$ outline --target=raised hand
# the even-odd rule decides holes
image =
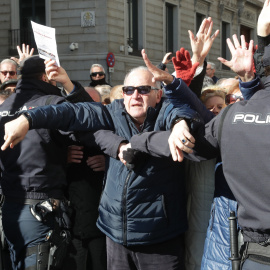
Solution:
[[[144,49],[142,49],[141,53],[144,61],[148,69],[153,75],[153,82],[158,81],[162,81],[166,84],[171,84],[169,83],[173,82],[173,76],[169,74],[169,73],[158,68],[154,65],[151,62],[148,58],[146,53]]]
[[[248,81],[252,80],[254,78],[253,63],[253,54],[254,44],[253,40],[250,41],[249,46],[250,47],[246,48],[245,36],[241,35],[241,45],[238,40],[236,34],[233,35],[233,39],[234,45],[231,40],[232,39],[227,38],[227,43],[232,56],[232,59],[229,61],[224,59],[220,57],[218,59],[220,62],[227,66],[233,71],[238,74],[241,80],[245,82]]]
[[[62,84],[67,93],[69,93],[73,90],[74,86],[70,79],[69,78],[66,72],[62,67],[58,67],[55,60],[53,60],[49,59],[45,61],[45,71],[47,76],[50,81],[54,81],[58,82]]]
[[[257,27],[257,34],[262,37],[265,37],[269,35],[270,33],[270,15],[269,17],[270,11],[270,0],[265,0],[263,8],[258,18]]]
[[[166,65],[173,60],[169,57],[172,55],[172,52],[169,52],[165,54],[163,58],[162,63]]]
[[[193,32],[189,30],[189,32],[188,30],[192,50],[193,54],[192,59],[192,63],[199,62],[201,66],[202,65],[212,46],[215,39],[218,35],[220,30],[216,30],[214,34],[212,35],[213,26],[213,22],[211,17],[208,18],[203,20],[203,21],[195,37],[193,33]]]
[[[180,50],[176,52],[176,57],[173,57],[172,60],[176,73],[176,77],[179,78],[180,78],[188,85],[190,84],[193,78],[197,68],[199,65],[199,63],[198,62],[193,65],[192,64],[189,52],[183,48],[180,49]]]
[[[18,47],[17,45],[17,50],[19,55],[19,59],[15,57],[11,57],[11,59],[17,63],[19,66],[21,62],[22,61],[27,58],[33,55],[34,51],[34,48],[32,48],[31,51],[29,45],[22,44],[22,50],[19,45]]]

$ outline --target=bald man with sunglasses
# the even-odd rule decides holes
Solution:
[[[139,157],[139,161],[134,168],[126,167],[118,158],[119,148],[125,143],[129,141],[133,135],[151,131],[170,130],[173,125],[182,118],[188,119],[197,117],[196,113],[187,106],[176,108],[162,96],[160,82],[153,81],[153,74],[145,67],[139,67],[130,71],[125,77],[123,91],[123,99],[117,100],[106,106],[95,103],[83,103],[75,105],[66,103],[60,106],[48,106],[41,109],[34,109],[19,117],[14,124],[15,129],[21,127],[26,133],[30,129],[42,127],[52,129],[70,130],[93,131],[104,129],[110,130],[122,137],[114,140],[106,174],[106,182],[100,202],[97,226],[107,237],[107,269],[152,269],[156,267],[168,270],[177,270],[184,269],[184,233],[187,228],[187,222],[185,200],[184,164],[174,162],[170,157],[163,158],[143,154]],[[18,142],[18,137],[13,142],[14,136],[10,136],[7,127],[6,144],[2,147],[3,151],[12,141],[11,148]],[[104,136],[101,140],[113,141],[111,136]],[[165,82],[164,78],[160,79]]]

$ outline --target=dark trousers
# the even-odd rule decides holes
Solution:
[[[184,270],[184,236],[182,235],[168,241],[161,243],[150,245],[141,245],[128,247],[115,243],[111,239],[107,237],[107,264],[108,270],[166,270]]]
[[[63,270],[102,270],[107,270],[106,255],[106,240],[105,235],[101,237],[82,240],[77,238],[73,238],[68,251],[68,255],[64,263]]]
[[[48,221],[46,224],[38,221],[31,213],[28,205],[16,203],[5,202],[2,208],[2,219],[4,232],[6,237],[10,252],[12,264],[14,270],[23,270],[29,266],[33,266],[37,264],[36,254],[26,257],[27,246],[28,247],[36,246],[40,243],[45,242],[45,238],[47,234],[53,227],[53,220]]]

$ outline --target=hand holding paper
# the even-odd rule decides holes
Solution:
[[[61,66],[57,66],[55,60],[47,59],[45,62],[46,67],[45,68],[46,74],[49,80],[52,81],[60,82],[68,94],[69,93],[73,90],[74,86],[70,79],[69,78],[65,70]]]
[[[45,59],[51,59],[56,61],[57,66],[61,67],[60,66],[59,57],[58,57],[56,40],[55,37],[55,28],[53,28],[38,24],[32,21],[31,22],[33,31],[38,51],[40,58]]]

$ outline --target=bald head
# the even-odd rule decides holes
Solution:
[[[100,94],[95,88],[89,87],[84,87],[85,90],[91,97],[95,102],[101,102],[102,98],[101,100],[101,96]]]

